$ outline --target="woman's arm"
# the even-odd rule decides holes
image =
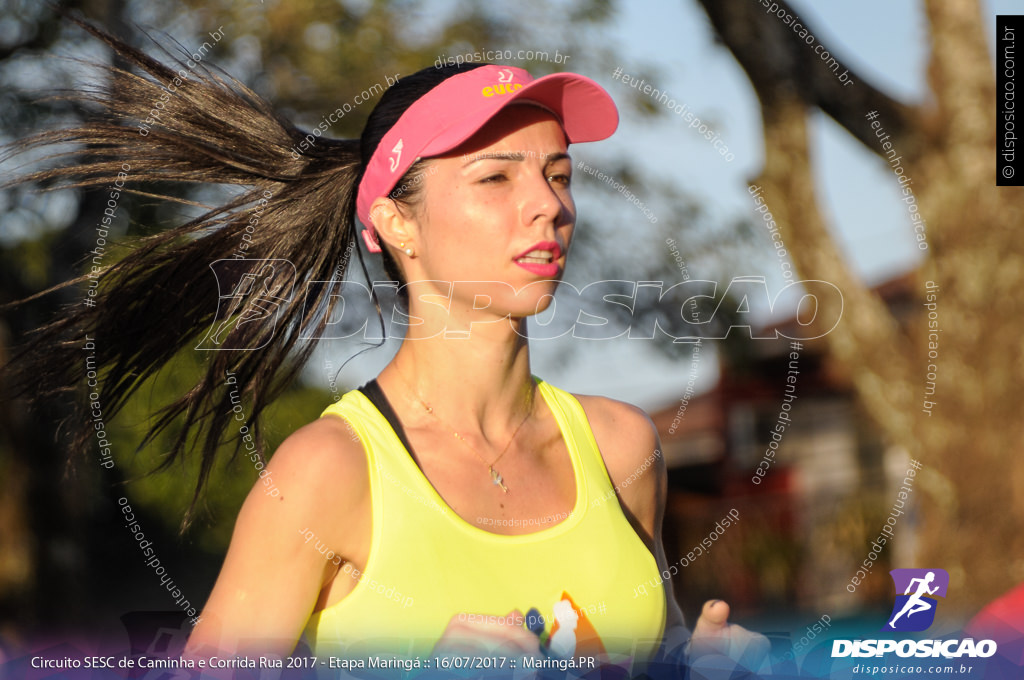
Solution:
[[[652,552],[662,573],[669,568],[662,543],[662,526],[667,494],[667,471],[656,428],[647,414],[631,405],[600,397],[578,397],[586,412],[610,477],[627,517]],[[685,625],[681,611],[674,597],[671,577],[664,581],[667,604],[666,629],[661,653],[667,661],[682,664],[691,664],[701,656],[701,663],[717,664],[716,657],[724,656],[748,669],[758,670],[765,664],[770,648],[767,638],[735,624],[728,624],[729,606],[722,600],[709,600],[704,606],[691,634]]]
[[[327,559],[331,552],[345,560],[361,553],[370,528],[360,526],[363,520],[369,521],[369,487],[367,465],[362,446],[341,418],[321,418],[295,432],[279,448],[266,468],[279,495],[266,494],[268,487],[259,480],[249,494],[239,514],[225,561],[216,583],[186,648],[188,654],[199,656],[213,653],[290,655],[324,587],[339,569]]]

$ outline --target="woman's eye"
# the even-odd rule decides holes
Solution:
[[[482,179],[480,183],[497,183],[508,179],[504,173],[495,173],[497,174],[490,175]]]
[[[547,181],[561,184],[564,186],[569,186],[571,183],[571,179],[570,175],[558,173],[549,176]]]

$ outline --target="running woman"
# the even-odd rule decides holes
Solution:
[[[110,418],[133,391],[181,350],[191,351],[212,325],[220,351],[208,352],[203,379],[162,412],[155,431],[181,415],[187,432],[204,432],[197,498],[234,419],[224,376],[230,375],[251,406],[253,441],[262,446],[257,418],[309,358],[337,303],[339,263],[356,243],[356,259],[379,257],[410,319],[400,349],[376,379],[349,393],[283,442],[265,468],[279,493],[270,496],[257,481],[238,517],[223,567],[189,642],[189,653],[291,654],[303,636],[318,653],[395,652],[421,655],[453,650],[649,659],[659,653],[680,653],[688,637],[668,579],[644,598],[634,598],[635,586],[669,572],[661,538],[667,476],[655,426],[640,409],[608,398],[570,394],[532,374],[526,319],[548,307],[564,271],[576,227],[570,146],[610,137],[619,122],[615,104],[597,82],[564,72],[537,78],[515,66],[483,64],[431,67],[397,80],[374,107],[358,140],[315,139],[315,143],[244,85],[180,63],[162,64],[97,29],[85,26],[146,77],[113,68],[103,90],[82,95],[101,115],[79,126],[20,142],[22,150],[71,141],[89,148],[76,162],[28,176],[24,180],[74,180],[81,186],[108,186],[124,168],[131,191],[154,194],[165,181],[231,184],[245,189],[222,206],[151,237],[94,276],[94,305],[76,307],[41,330],[15,370],[41,394],[82,383],[81,345],[89,334],[104,372],[97,390]],[[717,600],[707,604],[693,639],[722,650],[748,633],[727,623],[728,605]],[[210,282],[210,265],[218,263],[236,293],[237,322],[225,324]],[[75,444],[86,447],[90,433],[84,417]],[[172,460],[187,453],[184,433],[171,453]],[[257,201],[262,211],[255,229],[249,219]],[[243,260],[235,256],[243,238],[248,244]],[[535,518],[559,518],[539,528]]]

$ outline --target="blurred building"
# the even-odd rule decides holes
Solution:
[[[898,542],[882,551],[871,578],[850,594],[846,587],[865,558],[887,515],[906,467],[906,454],[884,443],[877,430],[858,407],[849,374],[826,355],[823,339],[803,341],[796,360],[791,359],[791,341],[784,339],[747,341],[739,352],[725,344],[717,354],[703,350],[703,361],[718,361],[721,376],[715,387],[697,396],[684,396],[651,415],[659,430],[670,478],[664,535],[669,564],[687,562],[673,582],[687,617],[692,617],[706,598],[726,598],[739,613],[761,611],[776,604],[792,610],[836,614],[890,597],[891,583],[876,576],[905,563],[913,543],[913,517],[903,517],[897,528]],[[881,284],[876,291],[898,315],[912,306],[910,275]],[[791,338],[802,335],[794,318],[772,327]],[[719,533],[715,525],[734,507],[741,521]],[[692,560],[687,555],[708,538],[712,549]]]

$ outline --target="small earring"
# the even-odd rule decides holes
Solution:
[[[413,248],[405,246],[405,242],[400,242],[400,248],[402,248],[404,253],[409,257],[413,257],[414,253]]]

